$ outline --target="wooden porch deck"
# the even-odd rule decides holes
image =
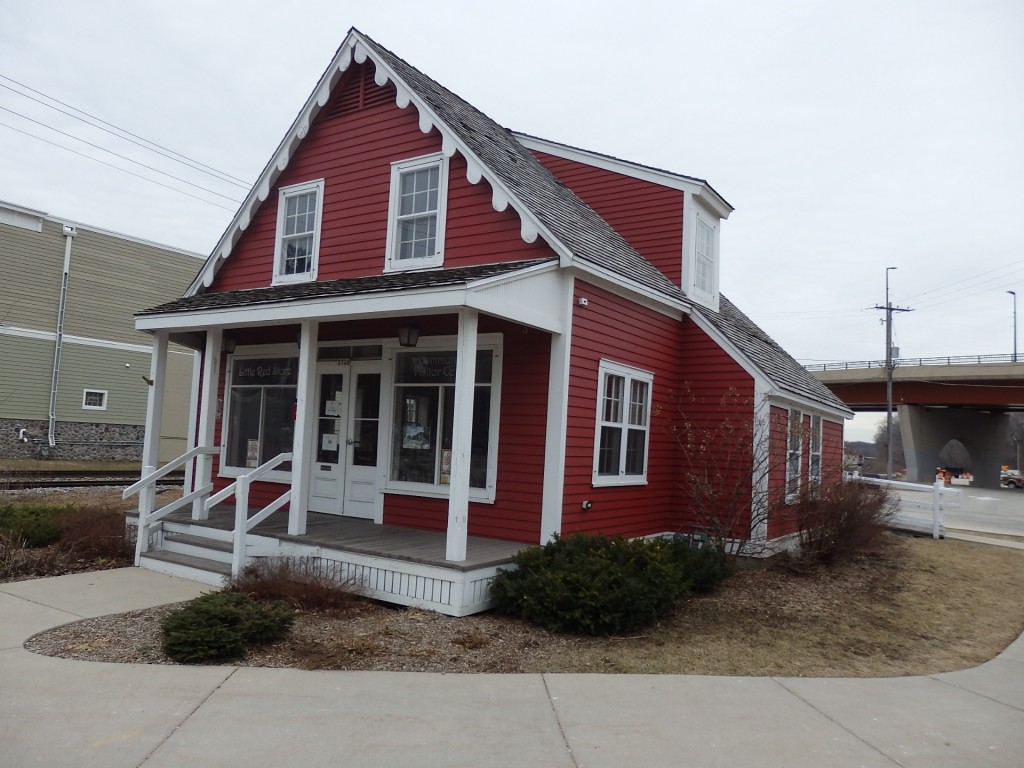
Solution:
[[[287,512],[282,510],[275,513],[251,530],[250,535],[267,537],[308,547],[318,547],[438,567],[458,571],[469,571],[507,564],[517,552],[529,546],[524,543],[470,536],[467,541],[467,560],[458,562],[445,560],[446,533],[379,524],[366,520],[313,512],[308,513],[306,534],[299,536],[288,535]],[[232,505],[212,509],[208,521],[193,521],[189,509],[166,516],[168,521],[229,531],[234,527],[235,510]]]

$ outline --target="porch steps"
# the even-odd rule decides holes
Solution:
[[[164,522],[161,545],[142,554],[140,565],[148,569],[220,587],[231,573],[232,543],[223,538],[223,532],[210,530],[177,523]]]

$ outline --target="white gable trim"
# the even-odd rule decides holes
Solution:
[[[705,181],[641,165],[609,156],[520,133],[514,132],[513,137],[529,150],[544,152],[559,157],[674,189],[699,197],[714,212],[723,219],[727,219],[734,208],[726,201]]]
[[[268,197],[272,187],[306,136],[319,111],[327,104],[334,89],[354,60],[359,65],[369,59],[375,66],[375,81],[380,87],[392,81],[396,89],[396,105],[403,109],[412,104],[419,112],[419,128],[425,134],[436,127],[442,137],[442,153],[449,158],[458,152],[467,160],[466,178],[474,185],[485,179],[493,189],[492,206],[498,213],[511,206],[521,219],[521,236],[524,242],[531,243],[541,236],[562,259],[572,261],[573,255],[532,213],[529,208],[487,167],[396,73],[375,56],[360,34],[354,28],[349,33],[300,112],[198,275],[185,293],[187,298],[210,286],[223,260],[227,259],[262,204]]]

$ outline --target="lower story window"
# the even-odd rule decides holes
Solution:
[[[789,410],[788,425],[786,471],[786,502],[794,502],[799,495],[800,490],[802,449],[803,435],[801,411],[794,409]]]
[[[235,358],[233,365],[228,396],[227,425],[225,465],[230,467],[254,468],[282,453],[292,451],[295,419],[297,372],[297,358]],[[290,471],[290,464],[284,463],[278,469]]]
[[[650,395],[654,374],[607,361],[600,361],[593,483],[599,485],[640,483],[646,481],[649,440]]]
[[[397,353],[395,358],[394,409],[391,470],[390,476],[392,481],[444,486],[450,484],[454,427],[456,353],[452,351],[424,351]],[[493,419],[492,398],[493,350],[481,350],[477,352],[470,463],[470,487],[487,488],[489,455]]]

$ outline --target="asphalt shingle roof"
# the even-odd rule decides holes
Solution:
[[[399,272],[363,277],[301,283],[231,291],[205,293],[179,299],[136,313],[136,316],[210,310],[234,307],[281,303],[417,289],[446,287],[468,284],[477,280],[510,273],[552,261],[552,259],[529,260],[418,272]]]
[[[573,255],[674,299],[685,300],[683,291],[642,256],[596,212],[561,182],[504,128],[460,97],[445,88],[373,40],[359,33],[375,54],[402,79],[486,166]]]
[[[775,385],[784,390],[848,411],[848,407],[825,386],[812,375],[730,301],[721,294],[719,312],[714,312],[704,308],[694,308],[694,312],[707,320],[758,367]]]

